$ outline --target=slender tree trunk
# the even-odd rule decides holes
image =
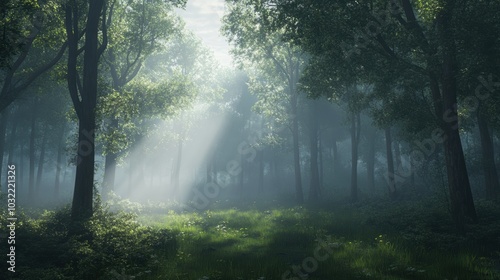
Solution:
[[[372,192],[376,191],[375,190],[375,178],[374,174],[375,158],[375,139],[377,132],[373,127],[372,130],[369,140],[368,138],[368,145],[367,166],[367,175],[368,189]]]
[[[36,122],[38,107],[38,101],[35,99],[33,103],[33,106],[31,122],[30,136],[29,147],[29,197],[30,201],[34,201],[35,197],[35,191],[34,187],[35,183],[35,142],[36,136],[35,132]]]
[[[114,191],[115,186],[116,168],[118,155],[113,151],[107,151],[105,158],[105,165],[103,179],[103,196],[106,197],[110,192]],[[114,118],[113,118],[110,123],[108,128],[111,132],[118,129],[118,119]]]
[[[310,185],[309,200],[313,201],[317,201],[319,198],[319,179],[318,156],[318,128],[317,117],[316,113],[317,109],[316,102],[311,100],[310,111],[310,123],[309,127],[310,129],[309,133],[310,147]]]
[[[281,188],[280,184],[280,180],[278,167],[276,153],[274,149],[273,148],[272,166],[273,175],[273,179],[274,189],[279,189]]]
[[[175,161],[171,179],[171,183],[173,187],[173,196],[174,198],[178,198],[178,194],[180,186],[180,171],[182,160],[182,155],[183,145],[182,136],[178,138],[177,149],[177,156],[176,161]]]
[[[57,161],[55,177],[54,188],[54,199],[58,199],[60,191],[60,175],[62,166],[62,162],[63,146],[64,142],[63,142],[66,125],[65,121],[62,125],[58,135],[57,154]]]
[[[24,144],[22,141],[20,144],[20,158],[19,156],[20,164],[20,168],[18,172],[22,173],[21,174],[19,180],[19,186],[25,186],[25,176],[26,172],[23,172],[26,170],[25,167]]]
[[[340,174],[340,155],[338,151],[338,142],[335,138],[332,146],[333,154],[333,172],[332,172],[334,177],[338,177]]]
[[[323,145],[321,136],[320,132],[322,131],[319,131],[318,140],[318,153],[319,181],[319,193],[321,194],[324,183],[324,170],[323,151]]]
[[[242,155],[240,155],[240,161],[241,171],[239,175],[239,179],[240,193],[241,198],[245,197],[244,196],[244,175],[246,171],[246,161],[244,160]]]
[[[292,117],[293,117],[292,124],[293,151],[294,161],[295,188],[296,192],[296,201],[299,203],[303,203],[304,200],[303,195],[302,187],[301,170],[300,161],[299,138],[299,130],[297,112],[297,97],[296,93],[292,91],[291,95],[291,99]]]
[[[16,138],[17,134],[17,130],[19,122],[20,121],[13,121],[12,124],[11,132],[9,140],[9,154],[7,164],[12,164],[13,162],[14,155],[15,149],[15,144],[17,143]],[[0,164],[0,168],[1,170],[1,166]],[[0,132],[1,134],[1,130]]]
[[[360,132],[360,117],[359,113],[352,113],[351,120],[351,202],[358,202],[358,191],[357,178],[358,156],[358,148]]]
[[[0,127],[0,180],[2,180],[3,172],[3,158],[5,146],[5,136],[7,124],[9,118],[9,114],[8,110],[3,110],[3,112],[1,112]],[[3,185],[3,181],[0,181],[0,185]]]
[[[14,158],[15,144],[17,143],[16,138],[18,123],[20,122],[16,121],[13,121],[10,135],[9,140],[9,152],[7,163],[7,165],[14,164],[13,160]],[[18,166],[17,168],[17,172],[21,173],[21,171]],[[21,185],[19,181],[18,180],[18,185]],[[0,163],[0,171],[2,166]],[[0,133],[0,138],[1,136],[5,134],[1,134]],[[0,175],[0,179],[1,181],[1,177]],[[4,185],[2,184],[0,183],[0,185]],[[0,188],[0,192],[2,191]]]
[[[483,114],[480,109],[477,114],[477,119],[480,135],[481,141],[482,161],[484,173],[486,196],[489,199],[493,199],[497,198],[498,192],[500,188],[496,166],[494,156],[494,149],[492,141],[487,122]]]
[[[387,127],[385,130],[386,149],[386,153],[387,163],[388,169],[386,177],[388,185],[389,196],[394,199],[396,196],[396,186],[394,168],[393,154],[392,149],[392,145],[391,128]]]
[[[206,183],[208,183],[212,182],[212,164],[211,160],[208,160],[206,166]]]
[[[212,161],[212,178],[214,183],[217,184],[218,184],[218,177],[216,156],[217,156],[216,154],[217,150],[215,149],[213,154]]]
[[[43,174],[43,170],[45,158],[46,145],[47,141],[47,133],[44,133],[42,142],[40,154],[39,159],[37,173],[36,186],[37,192],[37,196],[40,192],[41,184]]]
[[[264,193],[264,152],[263,150],[259,150],[257,153],[258,163],[258,193],[261,195],[265,194]]]
[[[404,170],[402,164],[401,154],[400,145],[398,141],[393,141],[394,151],[395,170],[398,171],[402,171]],[[402,174],[398,174],[399,176]]]

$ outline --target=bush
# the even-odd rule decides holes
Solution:
[[[0,274],[1,279],[78,279],[127,279],[147,274],[156,268],[159,264],[158,257],[164,257],[175,256],[177,246],[173,234],[167,230],[143,226],[136,222],[136,215],[122,211],[113,212],[106,206],[97,203],[93,217],[84,223],[79,234],[71,234],[71,213],[69,205],[57,211],[45,211],[40,218],[32,219],[25,217],[18,213],[18,221],[22,221],[16,229],[16,273],[9,273],[3,278]],[[2,272],[7,271],[5,267]]]

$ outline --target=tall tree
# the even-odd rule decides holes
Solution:
[[[299,91],[298,84],[301,73],[307,57],[302,50],[282,40],[283,33],[278,30],[273,30],[271,24],[275,18],[265,4],[252,6],[253,0],[239,1],[228,0],[228,11],[224,18],[223,32],[234,47],[233,52],[240,61],[241,65],[246,63],[248,67],[253,64],[260,72],[260,78],[253,79],[263,96],[267,95],[271,96],[273,90],[277,93],[281,93],[281,99],[286,101],[288,109],[284,116],[280,117],[289,120],[292,139],[296,200],[301,204],[304,200],[303,196],[299,141],[298,97]],[[268,101],[272,98],[263,98],[263,100]]]
[[[96,116],[95,111],[97,103],[98,86],[99,60],[107,45],[106,12],[105,0],[90,0],[84,4],[76,0],[69,0],[64,4],[65,12],[65,24],[68,46],[67,79],[69,91],[78,120],[78,141],[75,184],[72,205],[72,217],[73,221],[85,220],[93,215],[94,166],[95,158],[95,140]],[[80,74],[78,60],[83,52],[83,70]],[[99,36],[100,26],[103,35],[101,44],[99,42]],[[80,29],[80,23],[84,19],[84,29]],[[82,14],[87,14],[82,20]]]
[[[178,32],[177,20],[172,12],[172,6],[169,2],[157,1],[144,1],[130,2],[113,1],[110,6],[109,15],[106,20],[106,26],[108,26],[108,47],[103,56],[105,62],[109,69],[112,86],[110,90],[122,95],[127,84],[135,78],[141,69],[146,58],[151,54],[161,49],[165,43],[173,34]],[[115,172],[120,150],[124,149],[113,136],[119,132],[120,120],[123,108],[107,111],[111,114],[104,117],[106,123],[103,129],[107,135],[105,146],[104,194],[114,189]]]
[[[316,55],[329,55],[362,67],[364,71],[380,77],[390,73],[402,77],[405,72],[411,77],[420,76],[426,77],[435,120],[439,126],[445,139],[444,144],[452,216],[461,231],[467,219],[476,222],[477,218],[473,201],[457,122],[457,84],[456,75],[459,69],[457,63],[457,45],[458,15],[461,8],[466,5],[465,1],[456,0],[434,1],[430,4],[425,1],[359,1],[354,4],[348,1],[334,2],[304,0],[284,1],[272,1],[279,13],[285,29],[289,32],[291,38]]]

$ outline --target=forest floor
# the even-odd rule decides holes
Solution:
[[[437,206],[434,200],[416,203],[397,203],[385,201],[333,206],[329,203],[299,206],[281,205],[275,201],[264,203],[250,203],[243,205],[239,203],[217,202],[208,210],[201,212],[151,211],[138,217],[140,222],[154,227],[170,229],[177,235],[177,256],[161,259],[158,270],[150,274],[146,279],[233,279],[237,280],[304,279],[427,279],[500,279],[498,267],[500,236],[499,208],[495,204],[486,202],[478,203],[478,212],[482,218],[478,224],[469,227],[466,235],[456,234],[446,209]]]
[[[45,280],[68,280],[91,279],[118,280],[126,279],[191,280],[264,280],[295,279],[327,280],[370,279],[389,280],[393,279],[458,280],[466,279],[481,280],[500,279],[500,204],[476,200],[479,223],[467,226],[467,234],[457,234],[444,201],[436,198],[391,201],[384,199],[371,199],[354,204],[331,201],[308,203],[300,206],[282,202],[292,200],[282,197],[280,201],[241,202],[215,201],[208,210],[193,212],[184,210],[176,204],[143,204],[117,199],[102,203],[97,198],[93,217],[82,224],[71,223],[71,207],[67,206],[52,210],[33,208],[18,209],[17,216],[15,254],[15,273],[8,272],[5,261],[0,272],[0,279]],[[0,220],[5,220],[8,213],[0,210]]]

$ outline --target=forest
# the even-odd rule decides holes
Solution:
[[[9,0],[0,1],[0,189],[0,279],[44,280],[117,279],[256,280],[288,279],[301,280],[363,279],[500,280],[500,0]],[[230,51],[228,61],[221,58],[222,47],[211,46],[204,38],[212,24],[199,14],[187,15],[196,9],[214,8],[216,32]]]

